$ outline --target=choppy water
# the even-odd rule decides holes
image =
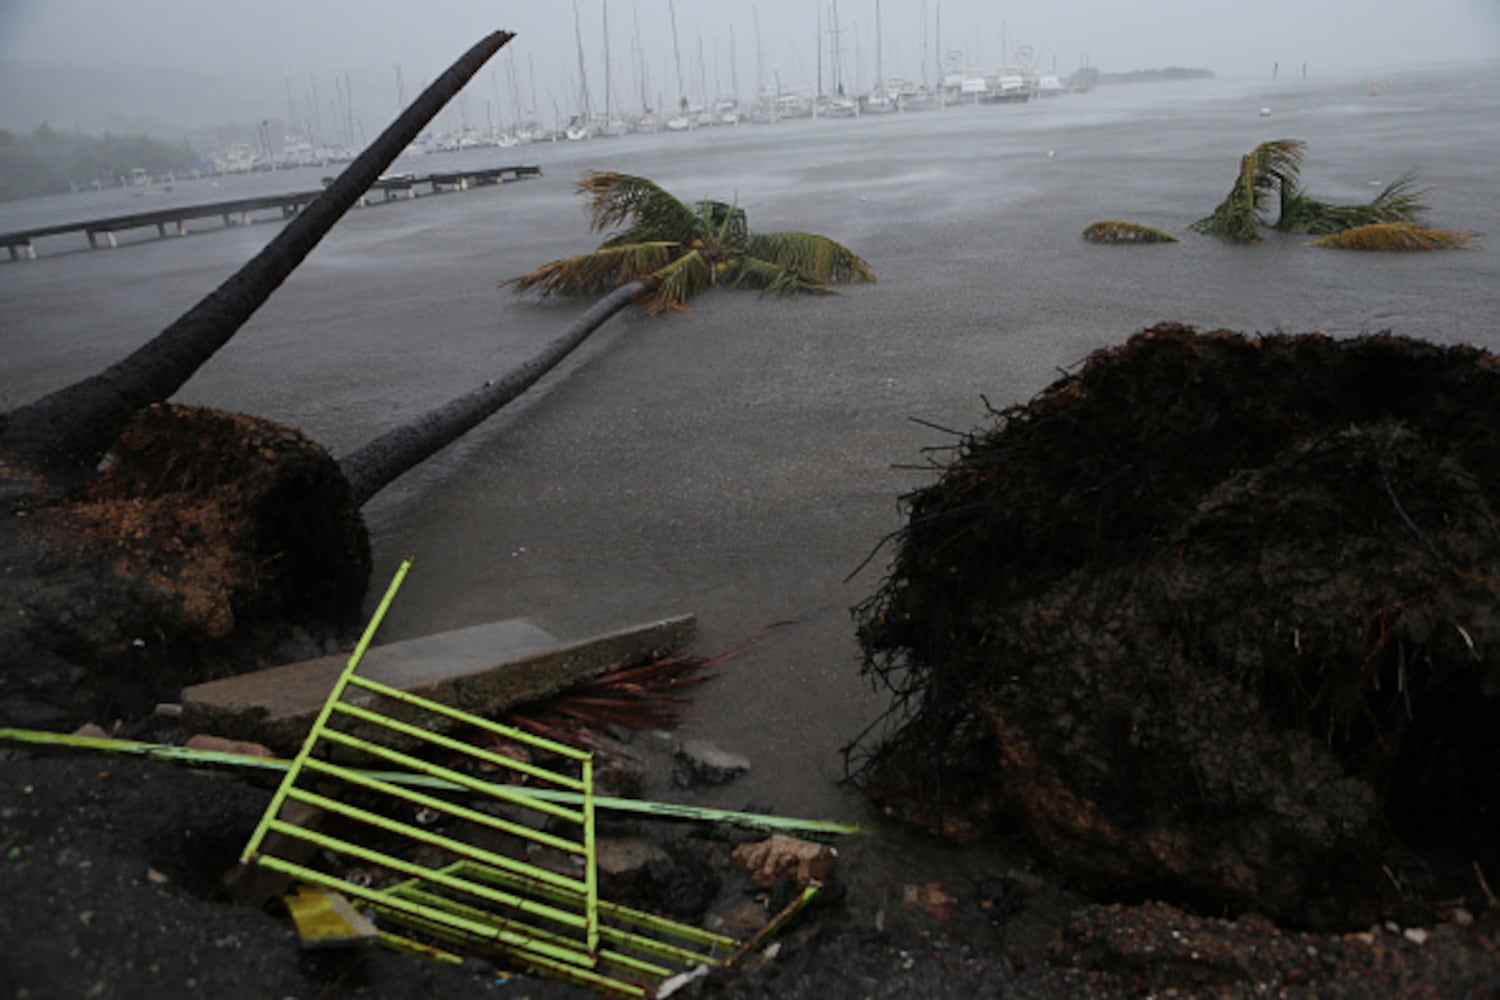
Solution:
[[[1500,349],[1500,271],[1493,247],[1500,236],[1500,65],[1391,75],[1372,97],[1369,80],[1125,87],[1031,104],[829,122],[808,121],[455,154],[448,164],[540,163],[542,179],[352,212],[241,333],[182,390],[181,400],[256,413],[297,425],[338,454],[526,357],[582,307],[517,299],[496,282],[594,243],[571,185],[586,168],[645,173],[684,198],[736,199],[757,230],[804,228],[837,237],[871,260],[882,280],[833,298],[782,300],[728,292],[705,295],[689,316],[615,319],[566,369],[501,417],[391,487],[367,507],[377,553],[376,591],[403,555],[417,560],[383,634],[389,639],[520,615],[567,638],[686,610],[700,616],[700,651],[711,654],[784,619],[699,693],[685,734],[707,736],[756,760],[749,778],[701,799],[731,806],[757,799],[789,812],[856,817],[861,804],[837,790],[838,750],[881,705],[859,680],[849,607],[873,592],[885,560],[844,579],[900,520],[896,498],[931,475],[900,469],[946,438],[911,418],[964,430],[984,421],[984,403],[1022,402],[1088,353],[1163,319],[1251,332],[1324,330],[1341,337],[1379,330]],[[256,251],[276,230],[268,224],[137,243],[114,251],[50,252],[37,262],[0,263],[0,407],[11,407],[105,365],[162,328]],[[1244,248],[1189,234],[1177,246],[1093,247],[1078,237],[1088,222],[1120,216],[1180,232],[1227,193],[1242,153],[1268,138],[1306,139],[1304,178],[1315,196],[1362,201],[1409,168],[1430,188],[1431,224],[1487,234],[1474,251],[1366,256],[1314,249],[1295,236]],[[98,192],[0,205],[0,231],[180,199],[207,200],[316,185],[328,169],[175,185],[170,193]]]

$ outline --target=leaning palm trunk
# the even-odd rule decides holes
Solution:
[[[399,154],[493,54],[515,36],[499,30],[486,37],[450,67],[313,202],[248,263],[148,343],[105,370],[0,417],[0,467],[8,457],[30,472],[45,474],[52,482],[73,483],[87,476],[135,414],[152,403],[165,401],[250,318]]]
[[[572,352],[611,317],[650,289],[647,282],[635,281],[618,288],[596,303],[538,354],[503,377],[432,410],[421,417],[400,426],[340,459],[338,465],[350,485],[354,506],[360,507],[390,482],[475,427],[525,391]]]

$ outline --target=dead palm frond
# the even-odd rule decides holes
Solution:
[[[1319,201],[1308,196],[1299,186],[1283,187],[1281,215],[1275,227],[1282,231],[1321,235],[1373,224],[1390,223],[1416,224],[1427,209],[1425,199],[1428,190],[1416,188],[1416,174],[1409,172],[1397,178],[1369,203],[1353,205],[1337,205]]]
[[[680,244],[668,240],[605,246],[589,253],[550,262],[535,270],[511,279],[510,283],[523,290],[536,289],[543,295],[580,295],[603,294],[623,284],[655,274],[671,262]]]
[[[1089,242],[1112,244],[1162,243],[1173,243],[1180,242],[1179,238],[1164,231],[1145,225],[1123,220],[1102,220],[1090,224],[1082,233],[1083,238]]]
[[[1317,247],[1371,251],[1423,251],[1443,249],[1460,249],[1469,247],[1480,235],[1472,231],[1430,229],[1408,222],[1385,222],[1347,228],[1321,237],[1311,244]]]
[[[688,700],[683,693],[692,686],[712,679],[715,675],[708,671],[721,661],[688,655],[674,655],[640,664],[615,666],[595,679],[541,702],[509,711],[499,721],[549,739],[606,752],[614,749],[595,734],[609,727],[629,729],[667,729],[675,727]]]
[[[1239,174],[1231,191],[1211,214],[1190,224],[1193,230],[1206,234],[1223,236],[1236,242],[1249,243],[1259,242],[1265,204],[1273,192],[1293,190],[1298,187],[1302,152],[1306,145],[1302,140],[1282,139],[1262,143],[1241,159]]]
[[[623,227],[606,237],[597,251],[551,262],[505,283],[521,290],[535,290],[545,295],[601,294],[629,281],[642,280],[650,289],[640,300],[649,315],[685,310],[687,299],[713,285],[742,286],[780,292],[831,292],[834,282],[876,279],[868,263],[834,239],[802,232],[751,235],[743,209],[721,201],[701,201],[688,206],[645,178],[610,172],[591,172],[576,185],[579,192],[589,199],[590,224],[595,231]]]
[[[777,621],[743,638],[735,645],[709,657],[681,653],[650,660],[619,664],[595,678],[541,701],[518,707],[499,716],[497,720],[548,738],[609,753],[619,752],[618,747],[601,740],[595,733],[610,726],[632,729],[674,728],[687,701],[686,692],[695,685],[714,679],[720,666],[754,648],[765,637],[794,622]]]

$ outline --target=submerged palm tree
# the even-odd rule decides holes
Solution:
[[[1416,178],[1414,173],[1408,172],[1397,178],[1368,204],[1339,205],[1315,200],[1297,184],[1283,185],[1281,211],[1276,227],[1280,231],[1325,235],[1365,226],[1390,224],[1411,225],[1426,211],[1425,198],[1427,190],[1415,188]]]
[[[1300,183],[1300,170],[1304,141],[1285,139],[1262,143],[1241,159],[1240,172],[1231,191],[1211,214],[1191,224],[1192,230],[1226,237],[1236,242],[1253,243],[1260,241],[1260,226],[1272,224],[1266,216],[1272,194],[1279,195],[1279,210],[1273,226],[1277,231],[1323,235],[1375,224],[1412,224],[1426,211],[1425,190],[1416,188],[1415,174],[1406,173],[1396,179],[1368,204],[1337,205],[1312,198]]]
[[[1211,214],[1190,224],[1193,231],[1223,236],[1235,242],[1254,243],[1260,240],[1259,232],[1265,203],[1273,193],[1293,191],[1298,188],[1301,158],[1305,144],[1302,140],[1284,139],[1260,144],[1240,161],[1240,171],[1230,192]]]
[[[643,285],[641,301],[648,315],[685,310],[687,299],[710,286],[747,287],[782,293],[831,293],[833,284],[858,279],[874,282],[875,276],[867,262],[838,242],[823,236],[798,231],[750,234],[743,209],[716,200],[685,204],[646,178],[611,172],[590,172],[577,185],[579,193],[590,199],[591,228],[598,233],[619,226],[595,251],[554,261],[505,283],[521,291],[536,289],[544,296],[604,294],[636,281]]]
[[[1179,238],[1160,229],[1126,220],[1110,219],[1095,222],[1086,227],[1082,235],[1085,240],[1095,243],[1118,244],[1163,243],[1175,243],[1180,242]]]

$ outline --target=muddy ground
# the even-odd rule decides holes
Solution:
[[[1500,920],[1456,909],[1436,913],[1419,927],[1375,926],[1343,934],[1318,935],[1283,932],[1263,918],[1196,916],[1164,904],[1097,904],[1062,890],[1012,845],[983,849],[941,848],[894,828],[840,843],[840,870],[822,905],[811,907],[742,970],[715,973],[682,995],[745,997],[1012,996],[1017,997],[1182,995],[1348,997],[1389,996],[1495,996],[1500,966]],[[508,970],[506,983],[488,961],[453,968],[378,949],[303,951],[285,914],[227,902],[219,877],[232,866],[272,792],[266,781],[137,759],[6,750],[0,773],[0,891],[10,903],[0,910],[0,936],[14,944],[0,953],[0,977],[14,997],[234,997],[589,996],[584,989]],[[717,907],[741,905],[757,896],[732,884]],[[704,852],[728,851],[723,839],[709,838]]]
[[[1174,766],[1225,743],[1215,712],[1279,704],[1263,680],[1254,698],[1228,695],[1210,659],[1178,666],[1163,711],[1197,719],[1220,737],[1188,740],[1173,754],[1111,754],[1050,706],[1047,679],[1030,682],[1042,709],[1011,716],[1009,745],[1035,744],[1045,757],[996,756],[982,725],[955,724],[952,679],[876,757],[862,784],[888,816],[837,842],[839,864],[814,904],[739,965],[687,984],[682,995],[822,997],[915,996],[1500,996],[1500,919],[1486,872],[1490,846],[1474,841],[1491,823],[1493,737],[1442,725],[1468,767],[1443,778],[1446,797],[1417,781],[1373,782],[1368,822],[1307,843],[1289,838],[1310,825],[1242,797],[1226,812],[1208,794],[1194,809],[1136,808],[1173,796]],[[1246,539],[1224,535],[1219,511],[1239,511],[1265,554],[1287,543],[1349,577],[1348,588],[1280,582],[1235,590],[1224,576],[1184,568],[1169,575],[1175,609],[1212,595],[1205,622],[1247,624],[1268,635],[1288,593],[1337,633],[1337,612],[1320,604],[1373,576],[1334,525],[1359,524],[1385,554],[1407,544],[1417,577],[1438,544],[1480,568],[1491,559],[1486,477],[1462,470],[1491,448],[1485,421],[1436,426],[1477,413],[1494,372],[1488,354],[1384,338],[1340,344],[1321,337],[1255,340],[1162,325],[1106,352],[1003,420],[988,444],[1009,457],[976,458],[986,441],[976,436],[940,484],[910,500],[914,512],[893,579],[903,582],[867,615],[863,637],[871,654],[905,648],[904,683],[955,669],[996,718],[992,633],[1026,566],[1040,571],[1022,597],[1079,574],[1057,563],[1077,560],[1097,586],[1116,577],[1120,565],[1080,551],[1067,517],[1097,518],[1094,502],[1134,521],[1108,549],[1126,565],[1163,539],[1179,562],[1192,543],[1152,524],[1208,525],[1215,567]],[[8,746],[0,773],[0,893],[17,904],[0,910],[4,950],[0,975],[18,997],[238,996],[589,995],[587,991],[480,957],[455,968],[372,948],[303,950],[277,894],[247,899],[228,878],[273,792],[272,779],[96,753],[45,752]],[[1285,448],[1302,457],[1313,416],[1347,399],[1408,400],[1371,377],[1394,358],[1403,379],[1431,376],[1422,405],[1392,417],[1451,458],[1429,461],[1382,438],[1386,484],[1409,498],[1422,483],[1457,483],[1463,517],[1443,516],[1442,489],[1419,509],[1377,504],[1391,524],[1348,513],[1371,489],[1355,475],[1332,476],[1304,456],[1293,464],[1313,471],[1294,489],[1240,488],[1216,506],[1192,499],[1215,484],[1213,454],[1242,488],[1249,473],[1200,433],[1248,439],[1273,473]],[[611,818],[600,836],[651,840],[669,861],[603,882],[604,896],[748,938],[795,894],[795,885],[755,886],[730,852],[761,834]],[[1425,657],[1387,735],[1396,745],[1415,717],[1463,718],[1489,704],[1488,688],[1417,681],[1456,669],[1447,660],[1485,664],[1484,603],[1466,588],[1492,579],[1474,569],[1443,603],[1440,576],[1419,579],[1428,617],[1387,616],[1376,647],[1366,633],[1356,661],[1400,633]],[[1186,387],[1166,413],[1188,432],[1179,437],[1145,427],[1148,460],[1107,437],[1136,434],[1113,417],[1096,426],[1080,418],[1077,401],[1146,414],[1134,397],[1179,384]],[[993,509],[1001,518],[976,534],[1006,546],[1009,574],[972,542],[966,560],[927,558],[950,546],[955,519],[931,514],[956,494],[961,511]],[[638,789],[672,783],[671,735],[615,732]],[[1262,741],[1232,772],[1280,758],[1263,747],[1324,718],[1303,704],[1292,714],[1242,720]],[[1091,800],[1099,756],[1142,771],[1128,796]],[[145,715],[118,722],[117,735],[175,743],[185,736],[169,718]],[[1341,514],[1325,525],[1270,501],[1327,489]],[[1426,641],[1421,629],[1458,614],[1473,632],[1471,653]],[[1108,661],[1133,712],[1150,703],[1159,684],[1129,694],[1129,670],[1153,670],[1150,656]],[[1437,851],[1401,820],[1417,807],[1458,831]],[[1076,487],[1076,465],[1093,469],[1090,448],[1129,474],[1099,473],[1115,492]],[[1118,629],[1159,620],[1094,600],[1095,623]],[[1366,781],[1373,758],[1367,740],[1326,766]],[[290,628],[273,643],[249,643],[272,658],[313,640]],[[1042,462],[982,504],[974,496],[1024,465],[1023,453]],[[1177,855],[1143,854],[1167,815]],[[1024,498],[1039,499],[1040,521],[1009,537],[1005,518],[1034,516]],[[1416,742],[1426,774],[1457,758]],[[1229,850],[1237,881],[1223,889],[1221,857],[1193,838]],[[1107,732],[1112,699],[1101,696],[1085,716]],[[1064,643],[1087,666],[1113,646]],[[1053,651],[1046,641],[1004,664],[1043,663]],[[1233,399],[1228,415],[1202,421],[1193,407]],[[974,625],[977,634],[923,624],[925,614]],[[1186,502],[1164,487],[1169,474],[1190,480]],[[1322,384],[1321,394],[1300,392],[1291,372]],[[1188,698],[1190,679],[1220,694]],[[991,604],[984,615],[963,610],[980,595]],[[1057,431],[1067,447],[1028,438]],[[1265,647],[1271,665],[1287,662],[1274,643]],[[12,568],[36,555],[11,551]],[[1216,780],[1200,761],[1197,781]]]

